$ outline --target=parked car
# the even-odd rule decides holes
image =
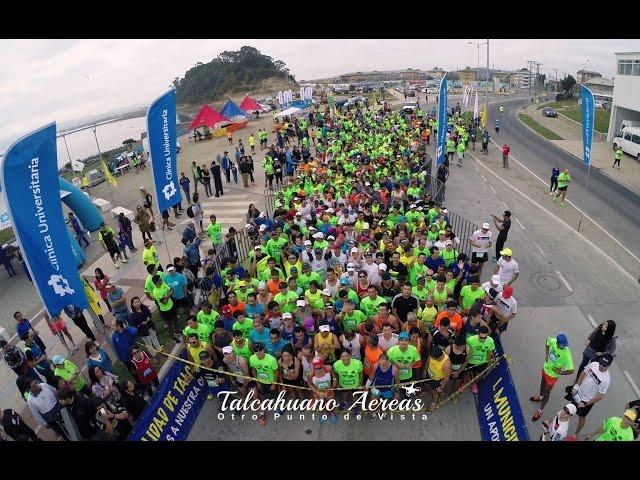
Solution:
[[[544,107],[542,110],[542,116],[547,117],[551,117],[556,118],[558,115],[557,111],[556,111],[552,108],[548,107]]]
[[[408,102],[404,104],[402,111],[405,113],[412,114],[418,110],[418,106],[416,102]]]

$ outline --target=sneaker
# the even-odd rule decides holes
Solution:
[[[473,384],[471,388],[471,392],[475,395],[479,394],[478,393],[478,388],[477,384]]]
[[[457,394],[452,397],[452,403],[454,404],[458,404],[458,396]]]
[[[122,263],[126,263],[124,264],[128,263],[128,258],[126,258],[122,260]]]
[[[540,419],[542,414],[542,411],[538,409],[534,414],[532,417],[532,421],[534,421],[534,422]]]
[[[562,207],[566,207],[566,205],[563,201],[562,203],[560,203],[561,208]]]
[[[264,413],[260,413],[258,422],[260,426],[265,426],[267,422],[266,419],[266,414]]]
[[[211,393],[208,393],[207,398],[207,400],[213,400],[214,397],[213,396]]]
[[[119,269],[120,268],[118,263],[115,263],[114,265],[116,269]]]
[[[535,402],[541,402],[542,398],[540,395],[534,395],[529,398],[530,401]]]
[[[78,351],[79,349],[79,348],[76,344],[72,344],[72,348],[74,351]]]

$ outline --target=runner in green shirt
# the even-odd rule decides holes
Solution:
[[[197,318],[192,315],[187,319],[187,324],[182,333],[186,344],[189,334],[194,333],[197,335],[199,340],[203,342],[210,343],[210,337],[212,330],[210,326],[204,323],[201,324],[197,322]]]
[[[566,203],[564,203],[568,186],[572,179],[569,174],[569,169],[565,168],[563,172],[558,175],[557,181],[558,187],[556,192],[552,199],[554,203],[560,198],[561,200],[560,206],[564,207]]]
[[[483,289],[479,287],[479,278],[476,274],[470,278],[470,284],[463,287],[460,291],[459,306],[460,304],[461,308],[460,314],[464,314],[468,313],[469,309],[477,299],[483,299],[486,295]]]
[[[548,337],[546,343],[546,359],[542,371],[542,376],[539,395],[531,396],[530,400],[534,402],[541,402],[540,408],[535,413],[531,419],[536,422],[540,417],[545,406],[548,401],[552,389],[560,375],[570,375],[574,372],[574,368],[570,349],[568,347],[568,340],[565,334],[560,333],[555,337]]]
[[[637,417],[636,411],[632,409],[626,409],[622,418],[618,417],[611,417],[605,420],[602,425],[596,431],[589,435],[588,440],[592,440],[597,435],[596,441],[633,441],[634,439],[633,431],[631,426]]]
[[[212,310],[211,305],[207,302],[203,302],[201,305],[201,310],[197,314],[196,318],[198,323],[202,323],[208,325],[213,330],[215,323],[218,319],[220,315],[216,310]]]
[[[210,219],[211,223],[207,226],[207,234],[211,241],[214,246],[220,245],[222,242],[222,225],[217,222],[215,215],[210,215]]]
[[[332,365],[338,377],[338,383],[341,388],[354,389],[362,385],[363,375],[363,365],[361,361],[351,357],[351,352],[347,349],[343,349],[339,359]],[[346,395],[343,391],[343,399],[350,399],[350,395]]]
[[[355,303],[352,299],[347,299],[344,303],[343,312],[337,316],[337,320],[340,321],[343,329],[344,330],[350,329],[357,332],[359,324],[360,324],[366,321],[367,317],[363,312],[359,310],[355,310]]]
[[[412,365],[420,360],[420,355],[416,347],[409,344],[410,337],[408,332],[405,331],[400,333],[398,337],[398,344],[388,349],[387,354],[389,359],[399,370],[399,378],[401,382],[410,381],[413,377],[413,372]]]

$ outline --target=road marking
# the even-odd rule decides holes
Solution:
[[[532,241],[532,242],[541,255],[542,256],[544,257],[545,256],[543,251],[541,247],[536,241]]]
[[[479,174],[479,170],[478,167],[474,164],[475,171],[476,170]]]
[[[507,208],[508,210],[508,204],[507,206],[506,202],[502,201],[502,203],[506,210]]]
[[[634,285],[638,285],[638,280],[623,268],[605,252],[593,242],[587,238],[580,232],[576,230],[565,221],[554,214],[541,204],[526,194],[498,175],[486,166],[472,154],[469,155],[476,160],[476,162],[505,184],[516,192],[535,206],[541,211],[543,211],[560,224],[564,226],[568,230],[579,237],[590,246],[604,258],[613,264],[620,272],[623,275],[633,282]]]
[[[636,394],[637,397],[640,397],[640,390],[635,382],[627,370],[623,370],[623,373],[629,383]]]
[[[586,218],[590,221],[595,225],[618,245],[630,255],[640,264],[640,258],[637,256],[621,243],[604,228],[569,200],[564,200],[572,206]],[[548,183],[533,172],[523,164],[510,154],[509,156],[525,170],[536,178],[546,186],[548,186]],[[497,144],[491,139],[492,143],[497,146],[495,147],[502,148]],[[577,231],[573,227],[572,230]]]
[[[497,194],[496,190],[491,186],[489,184],[489,187],[494,194]]]
[[[563,276],[560,271],[556,271],[555,273],[559,276],[560,279],[568,290],[571,292],[569,293],[573,293],[573,289],[566,279]]]
[[[597,326],[597,324],[593,318],[591,314],[588,314],[587,316],[589,321],[594,328],[598,327]]]
[[[514,217],[514,218],[516,222],[521,228],[522,230],[526,230],[526,228],[524,226],[517,217]]]
[[[482,179],[486,182],[487,182],[487,179],[482,175],[481,174]]]

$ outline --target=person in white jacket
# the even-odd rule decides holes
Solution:
[[[35,420],[42,425],[53,430],[63,438],[68,440],[69,438],[65,430],[60,412],[60,405],[56,396],[56,390],[51,386],[45,383],[41,383],[33,379],[29,379],[28,383],[29,387],[29,394],[27,399],[27,403]]]

